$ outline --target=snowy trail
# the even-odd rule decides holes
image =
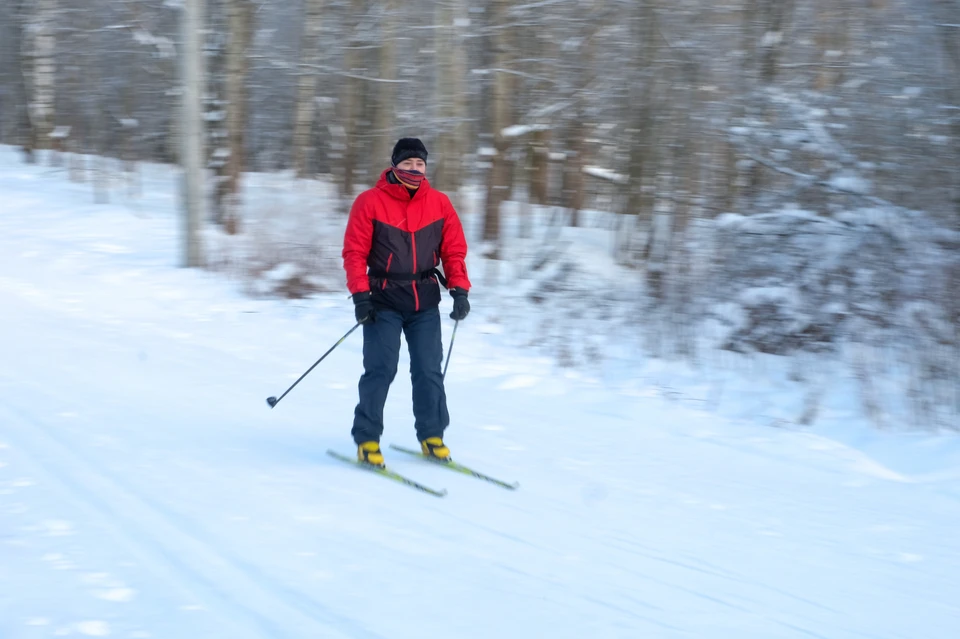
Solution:
[[[4,413],[4,421],[14,446],[26,460],[27,465],[42,482],[53,486],[64,500],[80,504],[90,521],[104,530],[114,542],[122,544],[137,559],[138,565],[188,596],[197,599],[202,607],[215,612],[223,623],[230,625],[222,630],[222,636],[283,637],[323,631],[327,637],[337,626],[349,628],[349,633],[335,636],[378,637],[375,633],[363,632],[359,620],[339,618],[308,599],[290,594],[236,557],[226,555],[194,524],[166,508],[123,486],[119,480],[98,469],[56,439],[44,425]]]
[[[342,637],[408,639],[427,637],[634,637],[952,639],[960,634],[960,478],[953,472],[907,472],[820,434],[768,428],[726,419],[655,396],[619,392],[583,376],[565,375],[499,341],[482,293],[458,337],[447,389],[454,419],[448,438],[458,460],[520,484],[515,494],[394,454],[387,457],[397,470],[450,493],[441,501],[344,466],[323,455],[328,447],[350,452],[349,425],[360,367],[360,340],[349,340],[272,412],[263,399],[279,393],[345,331],[353,319],[348,300],[340,293],[295,303],[244,299],[226,279],[175,269],[175,229],[161,177],[147,187],[148,216],[134,217],[123,207],[87,207],[85,192],[40,168],[17,166],[0,154],[0,301],[0,639],[31,639],[66,635],[169,638]],[[401,372],[388,402],[386,443],[413,444],[408,381]]]

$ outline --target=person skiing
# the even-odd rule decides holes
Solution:
[[[426,176],[427,149],[418,138],[402,138],[396,143],[391,156],[391,167],[383,171],[375,187],[360,194],[352,205],[344,237],[343,257],[347,286],[353,298],[356,320],[363,325],[363,373],[358,383],[359,397],[351,433],[358,448],[358,460],[380,468],[386,467],[379,443],[383,430],[383,411],[388,392],[397,372],[401,330],[408,345],[416,433],[424,455],[449,463],[451,453],[442,438],[449,421],[441,364],[443,356],[439,307],[441,299],[440,282],[449,288],[454,303],[450,318],[462,321],[471,310],[467,295],[471,287],[465,264],[467,245],[459,217],[446,194],[431,188]]]

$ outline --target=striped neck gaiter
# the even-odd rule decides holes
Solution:
[[[407,188],[413,190],[418,189],[425,178],[424,174],[418,171],[413,171],[400,169],[393,165],[392,171],[398,182]]]

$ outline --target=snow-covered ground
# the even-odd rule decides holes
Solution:
[[[328,637],[419,639],[424,637],[679,638],[955,639],[960,633],[960,448],[953,437],[872,431],[862,420],[828,414],[818,429],[773,428],[765,406],[801,401],[782,389],[730,378],[723,401],[693,401],[712,392],[682,368],[648,360],[631,368],[623,353],[613,353],[607,374],[566,372],[541,356],[519,349],[493,314],[495,291],[474,290],[474,312],[459,330],[447,384],[453,422],[447,437],[456,458],[522,485],[513,493],[393,454],[387,460],[398,470],[450,493],[440,500],[356,470],[323,454],[330,447],[352,454],[349,430],[360,367],[360,335],[354,335],[271,412],[263,399],[280,393],[353,324],[351,304],[344,291],[296,301],[251,299],[223,275],[177,268],[176,190],[169,170],[149,168],[143,196],[121,204],[93,205],[90,186],[71,184],[57,168],[21,165],[11,148],[0,149],[0,639],[88,636],[218,639]],[[399,375],[388,404],[386,442],[414,445],[408,380]]]

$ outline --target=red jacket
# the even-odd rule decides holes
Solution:
[[[388,181],[389,168],[381,174],[375,187],[360,194],[352,206],[344,238],[343,257],[349,291],[353,294],[371,290],[376,305],[402,311],[414,311],[437,306],[440,301],[440,285],[431,270],[442,264],[449,287],[469,290],[470,285],[465,265],[467,246],[460,219],[446,194],[431,188],[426,178],[412,198],[405,186]]]

